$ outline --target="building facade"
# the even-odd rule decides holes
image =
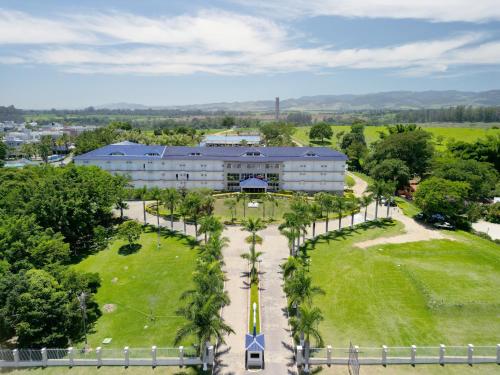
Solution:
[[[129,142],[123,142],[103,147],[74,158],[76,165],[95,165],[114,174],[128,175],[136,188],[141,186],[165,188],[169,187],[190,189],[195,188],[208,188],[216,190],[235,191],[261,189],[267,191],[290,190],[313,192],[321,191],[342,192],[344,188],[345,166],[347,158],[343,153],[327,148],[313,147],[205,147],[151,146],[141,145]],[[266,187],[261,183],[253,186],[250,179],[256,179],[266,182]],[[241,183],[247,181],[246,185]]]

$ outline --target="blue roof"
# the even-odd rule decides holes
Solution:
[[[249,178],[240,182],[240,187],[245,188],[266,188],[268,187],[268,183],[264,180],[256,178]]]
[[[96,160],[108,159],[119,160],[142,159],[159,158],[177,160],[220,160],[238,162],[271,162],[311,160],[336,160],[343,161],[347,160],[346,155],[330,148],[322,147],[199,147],[144,145],[128,142],[124,143],[112,144],[76,157],[75,160]]]
[[[259,334],[254,337],[252,334],[246,334],[245,339],[245,349],[249,351],[264,351],[265,347],[265,339],[264,334]]]

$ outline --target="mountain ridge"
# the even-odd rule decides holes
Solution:
[[[500,90],[492,90],[476,92],[470,91],[446,90],[402,91],[393,91],[364,94],[358,94],[316,95],[285,99],[280,101],[280,110],[285,111],[342,111],[365,110],[385,110],[435,108],[448,107],[460,105],[485,106],[500,106]],[[152,106],[122,102],[96,106],[97,109],[128,109],[133,110],[156,109],[197,110],[208,111],[220,111],[263,112],[274,111],[274,99],[272,100],[238,101],[230,102],[217,102],[203,104]]]

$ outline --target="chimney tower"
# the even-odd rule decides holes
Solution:
[[[276,97],[275,100],[275,120],[277,123],[280,119],[280,114],[279,101],[279,97]]]

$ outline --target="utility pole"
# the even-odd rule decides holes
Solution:
[[[80,308],[82,312],[83,327],[84,331],[85,339],[85,349],[86,349],[88,345],[86,327],[86,299],[87,295],[86,293],[82,291],[81,294],[77,295],[80,304]]]

